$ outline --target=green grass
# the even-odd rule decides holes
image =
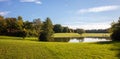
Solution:
[[[26,39],[24,40],[17,37],[14,37],[0,36],[1,37],[0,40],[0,59],[120,59],[120,42],[111,42],[95,43],[66,43],[50,42],[45,42],[29,41],[31,40],[34,38],[28,38],[29,40]]]
[[[80,37],[80,34],[76,33],[56,33],[52,36],[55,37]]]
[[[80,35],[81,34],[75,33],[56,33],[52,36],[55,37],[109,37],[111,35],[108,33],[84,33]]]

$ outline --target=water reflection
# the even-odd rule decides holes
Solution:
[[[106,37],[100,37],[99,38],[97,37],[88,38],[80,37],[78,38],[54,38],[53,42],[100,42],[107,41],[111,41],[110,38]]]

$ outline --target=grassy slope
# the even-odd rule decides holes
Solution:
[[[50,42],[38,42],[34,41],[22,40],[18,38],[12,37],[7,37],[6,40],[3,36],[4,39],[0,39],[0,59],[119,59],[119,54],[117,53],[120,53],[120,44],[119,42],[108,44],[110,43],[66,43]],[[12,39],[19,39],[17,40],[10,40]]]
[[[55,37],[109,37],[111,35],[108,33],[85,33],[81,35],[77,33],[56,33],[52,36]]]

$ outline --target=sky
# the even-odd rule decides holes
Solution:
[[[33,21],[33,19],[40,18],[41,20],[42,21],[46,21],[44,20],[48,17],[52,20],[53,24],[61,24],[63,26],[67,26],[74,29],[78,28],[89,29],[104,29],[109,28],[111,23],[114,21],[116,22],[120,16],[120,0],[0,0],[0,15],[4,16],[5,17],[15,17],[22,16],[25,22],[26,20],[30,21]]]

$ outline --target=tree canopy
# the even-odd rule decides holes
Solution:
[[[28,37],[32,37],[30,36],[35,37],[39,37],[40,39],[40,40],[45,41],[51,41],[48,39],[52,39],[51,35],[55,32],[56,33],[75,33],[73,32],[78,33],[80,33],[84,30],[72,29],[68,27],[60,25],[62,24],[57,24],[53,25],[51,19],[50,18],[46,18],[46,19],[43,23],[40,18],[33,19],[33,21],[26,21],[21,17],[23,16],[18,16],[17,18],[13,17],[7,17],[5,18],[4,16],[0,16],[0,35],[14,36],[21,37],[25,38],[27,36]],[[44,39],[41,39],[42,37]],[[75,32],[76,31],[78,32]]]
[[[120,41],[120,17],[118,21],[119,22],[117,22],[113,24],[112,23],[111,29],[110,29],[112,33],[111,36],[112,40],[115,41]]]
[[[51,18],[47,18],[43,24],[42,28],[42,32],[40,33],[39,40],[42,41],[51,41],[53,39],[52,36],[54,32],[53,29],[53,25],[50,19]]]

